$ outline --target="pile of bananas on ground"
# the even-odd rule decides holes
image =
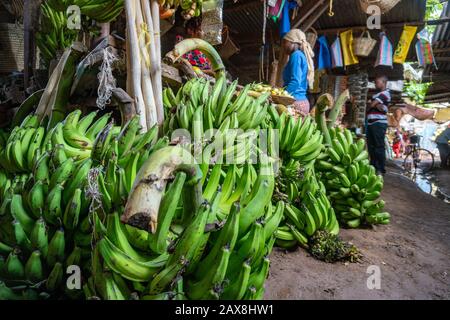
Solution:
[[[331,138],[331,146],[327,147],[325,152],[319,157],[316,163],[316,170],[321,173],[321,180],[325,185],[328,195],[332,200],[333,206],[336,211],[341,222],[352,228],[356,228],[363,224],[388,224],[390,220],[390,215],[386,212],[382,212],[384,205],[384,201],[378,200],[383,186],[383,180],[382,176],[376,174],[374,167],[369,164],[367,151],[365,149],[365,141],[361,139],[357,141],[354,140],[351,132],[347,129],[331,128],[329,131]]]
[[[262,93],[270,93],[271,95],[288,97],[292,98],[292,97],[285,89],[281,88],[273,87],[267,84],[259,83],[257,84],[253,84],[251,88],[252,91],[254,91]]]
[[[276,121],[275,129],[278,129],[279,141],[279,148],[282,159],[292,159],[300,163],[305,168],[313,168],[316,159],[321,153],[323,149],[323,136],[313,119],[309,116],[297,119],[283,112]]]
[[[1,154],[0,183],[0,279],[3,281],[0,286],[0,299],[28,299],[65,296],[79,299],[81,291],[65,290],[63,278],[66,274],[66,268],[71,265],[79,265],[85,273],[90,273],[91,261],[92,225],[94,220],[89,213],[98,211],[96,206],[92,207],[92,199],[101,203],[97,188],[92,188],[104,171],[106,188],[102,189],[102,194],[108,195],[112,202],[120,206],[123,202],[140,165],[145,161],[154,146],[165,144],[155,140],[157,133],[156,127],[144,134],[139,134],[140,129],[136,116],[122,128],[112,124],[109,113],[97,118],[95,111],[81,118],[81,111],[77,110],[68,115],[65,120],[47,132],[34,115],[28,116],[19,127],[13,129]],[[120,157],[121,161],[114,167],[106,165],[105,159],[116,159]]]
[[[65,10],[60,11],[54,6],[53,1],[46,1],[41,4],[41,10],[42,14],[40,22],[39,32],[36,35],[36,42],[44,58],[47,62],[57,57],[58,53],[71,45],[76,39],[78,34],[78,30],[72,30],[68,28],[68,18]]]
[[[250,176],[255,169],[250,164],[243,167],[214,165],[205,180],[195,164],[188,169],[172,167],[172,162],[182,150],[180,146],[168,146],[155,151],[144,165],[145,170],[140,171],[133,188],[138,188],[138,181],[144,181],[151,176],[160,187],[154,190],[149,204],[151,208],[159,208],[153,233],[120,224],[118,213],[109,214],[105,226],[99,228],[98,241],[94,251],[92,275],[84,289],[88,296],[97,295],[104,299],[128,299],[133,296],[144,300],[203,299],[261,299],[264,293],[264,283],[268,273],[270,261],[267,256],[271,251],[274,241],[273,235],[282,213],[282,207],[272,208],[270,201],[273,189],[273,175],[263,175],[271,164],[260,168],[254,181]],[[141,209],[141,205],[134,203],[138,198],[130,196],[121,219],[134,207]],[[173,168],[170,180],[165,183],[161,177],[169,166]],[[200,195],[194,191],[200,188]]]
[[[289,191],[288,197],[285,201],[286,205],[284,212],[285,218],[276,231],[277,245],[283,248],[288,249],[294,248],[299,245],[305,248],[309,248],[310,238],[319,231],[325,231],[336,236],[339,232],[339,225],[333,208],[326,195],[326,190],[324,184],[318,180],[312,169],[307,169],[301,179],[297,180],[298,186],[290,187],[296,191]],[[290,164],[295,166],[295,161]]]

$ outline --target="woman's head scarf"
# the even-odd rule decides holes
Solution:
[[[314,54],[313,50],[306,39],[305,33],[299,29],[292,29],[282,38],[288,41],[299,44],[300,49],[303,51],[307,59],[308,69],[308,73],[307,77],[309,85],[309,88],[313,88],[314,84],[314,60],[313,62]]]

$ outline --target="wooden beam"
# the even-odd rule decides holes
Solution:
[[[448,48],[443,48],[433,49],[433,53],[443,53],[450,52],[450,47],[446,47]]]
[[[319,6],[323,4],[325,0],[322,0],[318,1],[312,1],[308,2],[309,6],[306,8],[304,8],[306,12],[305,12],[302,14],[300,14],[300,18],[293,24],[292,28],[296,28],[304,22]],[[302,10],[303,8],[303,7],[301,8]]]
[[[433,103],[446,103],[450,102],[450,95],[449,97],[441,99],[431,100],[425,99],[425,101],[424,102],[428,104]]]
[[[440,62],[450,62],[450,57],[435,57],[435,61]]]
[[[426,96],[426,99],[431,100],[433,100],[446,97],[450,97],[450,92],[443,92],[445,93],[441,93],[429,95]]]
[[[399,27],[397,28],[402,28],[406,25],[415,26],[422,26],[426,24],[431,25],[437,25],[446,23],[450,23],[450,17],[445,17],[436,20],[422,21],[418,21],[408,22],[408,21],[392,23],[388,23],[382,24],[381,29],[394,28]],[[350,29],[355,30],[366,30],[368,26],[364,25],[365,26],[350,26],[318,30],[316,31],[320,34],[331,34]]]
[[[319,7],[318,8],[316,13],[308,19],[302,24],[301,29],[303,29],[305,31],[312,27],[317,20],[322,16],[329,7],[329,3],[328,2],[323,4]]]

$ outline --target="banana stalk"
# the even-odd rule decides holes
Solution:
[[[350,97],[350,93],[348,89],[347,89],[339,96],[330,112],[328,117],[327,124],[328,129],[334,127],[335,125],[336,120],[338,119],[343,107],[346,102]]]
[[[203,52],[211,62],[213,71],[216,72],[216,78],[220,77],[221,74],[224,74],[225,67],[224,66],[221,58],[217,51],[214,48],[214,47],[204,40],[195,38],[187,39],[182,41],[175,45],[174,49],[166,54],[165,58],[169,60],[171,63],[175,63],[179,59],[186,53],[193,50],[197,49]]]
[[[157,0],[151,0],[151,12],[153,23],[154,34],[155,48],[155,59],[152,64],[153,66],[153,77],[154,87],[153,87],[155,98],[156,108],[158,121],[158,125],[161,127],[164,121],[164,112],[162,96],[163,87],[162,86],[162,80],[161,57],[161,45],[160,28],[160,24],[159,5]]]
[[[33,113],[34,108],[39,102],[44,92],[44,89],[42,89],[37,91],[32,94],[21,104],[13,118],[12,122],[11,123],[11,127],[15,127],[19,126],[26,117],[28,115]]]
[[[331,139],[326,123],[326,117],[325,113],[333,103],[334,101],[333,97],[329,94],[322,94],[318,99],[316,103],[315,109],[315,113],[316,123],[317,123],[319,128],[322,132],[323,133],[326,144],[331,145]]]
[[[144,102],[145,102],[141,86],[141,58],[139,50],[139,41],[136,26],[136,0],[125,0],[125,7],[127,22],[127,65],[129,66],[128,73],[132,78],[127,81],[127,90],[134,99],[137,112],[140,117],[140,123],[143,132],[147,132],[147,127],[146,114]]]
[[[159,207],[168,181],[173,178],[175,171],[183,171],[190,177],[186,184],[195,187],[201,180],[202,174],[200,169],[190,152],[180,146],[169,146],[156,151],[151,155],[138,172],[132,188],[123,214],[121,217],[121,221],[132,226],[155,233],[157,228]]]
[[[141,8],[141,2],[137,0],[136,11],[136,26],[138,34],[140,52],[141,56],[141,83],[143,96],[145,104],[146,118],[147,127],[150,128],[154,126],[157,122],[157,114],[155,106],[156,104],[154,91],[155,85],[155,81],[152,81],[151,76],[149,70],[150,64],[152,65],[154,61],[150,61],[151,54],[148,49],[148,45],[150,41],[146,35],[148,32],[148,24],[144,20],[144,15]]]
[[[54,127],[58,123],[64,120],[66,112],[66,107],[70,96],[70,92],[76,68],[76,63],[79,57],[83,54],[86,49],[82,43],[74,43],[70,48],[66,49],[58,64],[54,70],[48,82],[44,92],[39,102],[36,113],[40,121],[47,116],[49,117],[48,130]]]

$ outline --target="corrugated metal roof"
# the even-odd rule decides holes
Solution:
[[[335,15],[329,18],[328,14],[321,15],[321,17],[315,25],[319,29],[324,29],[357,26],[365,25],[367,20],[367,15],[361,10],[360,1],[358,0],[339,0],[335,2]],[[426,1],[424,0],[402,0],[391,10],[385,14],[382,15],[382,23],[390,23],[407,22],[422,21],[425,15]]]

